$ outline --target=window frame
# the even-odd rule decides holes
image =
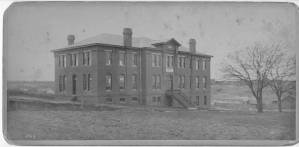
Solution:
[[[78,65],[78,55],[80,54],[76,53],[71,53],[70,56],[70,66],[73,67],[77,67]]]
[[[207,77],[205,76],[202,78],[203,82],[203,88],[206,89],[207,89]]]
[[[196,96],[196,105],[199,106],[200,104],[200,96]]]
[[[124,51],[119,51],[119,66],[126,66],[126,52]],[[123,62],[120,61],[122,61],[121,57],[123,57]],[[121,65],[121,63],[122,63],[122,64]]]
[[[91,51],[84,51],[83,54],[83,58],[82,56],[83,60],[83,65],[86,66],[91,66],[91,62],[92,64],[91,59]]]
[[[91,90],[91,86],[92,76],[89,72],[89,74],[87,74],[87,90],[90,91]]]
[[[63,57],[63,67],[66,68],[67,66],[67,56],[66,55],[62,55]]]
[[[119,88],[120,90],[124,90],[126,87],[126,78],[125,74],[120,74],[119,77]],[[121,79],[123,78],[123,83]]]
[[[138,66],[138,56],[137,52],[133,52],[132,55],[132,66],[134,67]]]
[[[107,50],[103,51],[105,52],[105,65],[108,66],[112,65],[113,59],[113,54],[112,50]]]
[[[161,76],[160,75],[156,75],[156,89],[161,89]]]
[[[200,87],[200,77],[198,76],[197,75],[195,80],[196,82],[196,88],[199,89]]]
[[[207,105],[207,96],[205,94],[204,99],[204,105]]]
[[[132,88],[133,90],[137,90],[137,74],[132,74]]]
[[[86,74],[83,74],[83,90],[86,91],[87,89],[87,81]]]
[[[62,68],[65,68],[66,66],[66,55],[65,54],[62,54],[58,55],[58,66]]]
[[[161,89],[161,76],[159,75],[152,75],[152,89],[156,90]]]
[[[122,97],[120,98],[119,99],[120,104],[121,103],[125,103],[126,102],[126,98]]]
[[[174,60],[174,55],[167,54],[166,57],[166,64],[167,62],[166,67],[168,69],[173,69],[173,63],[174,65],[173,61],[174,62],[173,58]]]
[[[107,73],[105,76],[105,90],[108,91],[112,91],[112,85],[113,87],[112,82],[112,74],[111,73]],[[109,80],[110,82],[111,83],[108,82]]]
[[[207,64],[206,66],[207,62],[206,63],[207,59],[202,59],[202,67],[203,65],[202,69],[204,72],[207,68]]]
[[[161,53],[152,53],[152,67],[161,67],[161,61],[162,59],[161,60],[161,56],[162,58]]]

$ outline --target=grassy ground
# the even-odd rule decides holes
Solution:
[[[273,139],[290,140],[295,138],[295,113],[288,113],[266,112],[261,114],[257,114],[253,112],[224,112],[208,111],[167,110],[161,109],[158,111],[151,108],[124,108],[111,111],[23,111],[8,111],[8,138],[13,139],[31,139],[35,140],[44,139],[48,140],[51,139],[95,139],[99,140],[114,139],[126,139],[130,140],[139,139],[151,139],[155,140],[164,139],[186,139],[203,140],[210,139],[257,140]]]
[[[290,140],[295,138],[295,112],[285,112],[281,113],[275,112],[266,112],[261,114],[257,114],[253,111],[249,112],[244,111],[245,106],[240,106],[243,111],[224,112],[212,111],[195,111],[179,110],[160,108],[144,108],[140,107],[136,108],[131,107],[112,109],[97,109],[86,111],[66,111],[69,109],[53,109],[49,108],[43,109],[40,106],[32,105],[16,111],[14,110],[8,112],[7,125],[8,123],[8,138],[13,139],[31,139],[35,140],[44,139],[48,140],[53,139],[95,139],[99,140],[104,139],[191,139],[199,140],[214,139],[259,140],[272,139]],[[19,95],[24,95],[24,92],[29,96],[33,94],[40,96],[45,94],[49,95],[48,91],[53,90],[53,82],[12,82],[8,84],[8,89],[12,90],[12,94]],[[250,92],[245,86],[235,85],[212,85],[212,100],[220,100],[224,98],[238,99],[240,97],[252,97]],[[274,100],[273,95],[269,89],[266,89],[264,95],[265,102],[270,103]],[[17,93],[19,90],[23,93]],[[45,110],[47,111],[36,111],[38,110]]]

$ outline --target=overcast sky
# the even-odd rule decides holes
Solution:
[[[188,46],[188,40],[194,37],[197,41],[197,52],[209,54],[213,55],[211,67],[212,71],[211,75],[213,79],[222,79],[221,64],[228,53],[244,48],[258,42],[266,43],[277,42],[285,42],[289,47],[288,52],[295,52],[295,6],[290,4],[276,3],[206,3],[202,2],[192,3],[118,3],[74,2],[62,3],[64,2],[54,3],[39,2],[37,3],[23,3],[15,4],[6,11],[4,19],[4,43],[6,70],[8,76],[8,80],[54,80],[54,58],[51,50],[65,46],[67,43],[66,38],[67,34],[74,34],[77,41],[103,33],[117,34],[122,35],[122,29],[130,26],[133,30],[133,36],[140,37],[146,37],[157,40],[171,38],[173,37],[185,46]]]

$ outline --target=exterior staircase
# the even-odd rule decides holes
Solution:
[[[190,110],[194,109],[198,109],[195,107],[194,107],[192,103],[184,93],[180,90],[167,90],[166,92],[166,96],[170,97],[174,100],[175,100],[185,108]]]

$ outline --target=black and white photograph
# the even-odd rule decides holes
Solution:
[[[18,145],[290,145],[296,143],[296,53],[298,49],[298,34],[299,30],[298,5],[288,2],[234,2],[170,1],[166,2],[148,1],[139,2],[127,1],[78,1],[32,2],[14,2],[5,11],[3,18],[3,133],[8,143]]]

